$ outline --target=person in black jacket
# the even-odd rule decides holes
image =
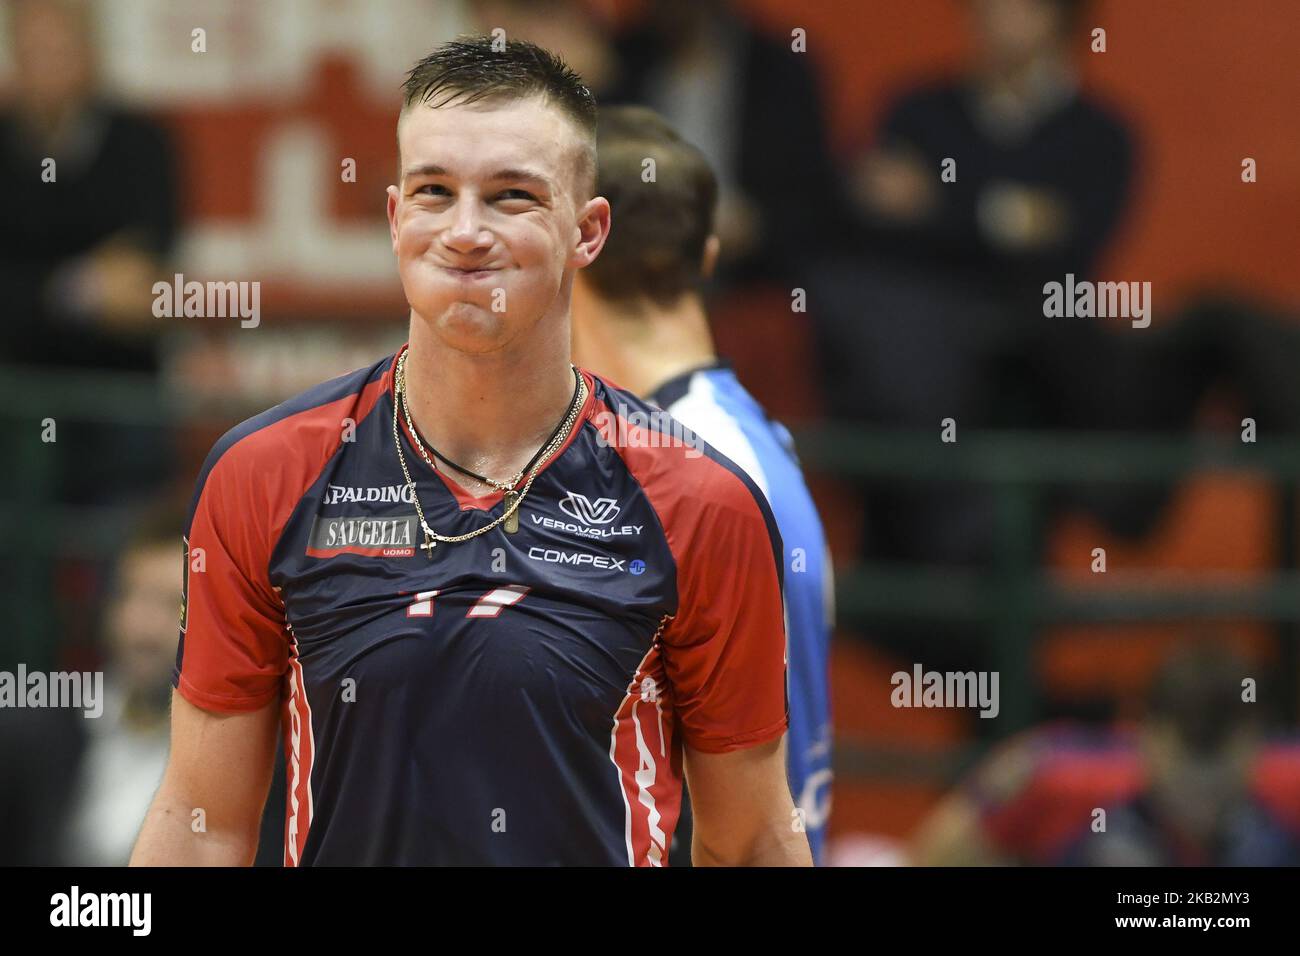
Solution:
[[[173,463],[168,431],[158,426],[113,421],[116,411],[108,396],[72,394],[85,388],[76,372],[133,373],[144,390],[158,387],[158,339],[164,323],[152,314],[153,282],[173,274],[165,263],[176,242],[179,220],[174,154],[167,132],[152,121],[102,97],[96,75],[92,5],[71,0],[18,0],[3,6],[14,68],[10,93],[0,111],[0,377],[17,380],[26,405],[9,408],[0,437],[0,459],[18,463],[0,476],[0,502],[39,496],[32,504],[103,508],[129,500],[143,501],[166,482]],[[0,551],[0,598],[9,607],[21,604],[53,608],[60,603],[53,593],[58,556],[45,549],[33,554],[19,532]],[[69,639],[68,629],[45,612],[25,616],[0,642],[0,661],[11,661],[11,646],[47,646]],[[46,437],[37,430],[51,419],[56,430]]]
[[[1045,320],[1042,285],[1071,273],[1087,279],[1127,209],[1136,165],[1134,139],[1121,115],[1081,91],[1072,50],[1083,47],[1084,5],[1074,0],[971,0],[974,54],[962,73],[905,90],[886,108],[872,145],[847,167],[844,181],[852,212],[854,239],[815,262],[808,285],[825,393],[832,416],[884,427],[923,429],[939,437],[942,421],[953,418],[962,434],[981,427],[1048,426],[1079,416],[1112,417],[1096,400],[1096,370],[1105,366],[1107,386],[1126,373],[1127,357],[1115,368],[1113,338],[1093,320]],[[993,560],[995,507],[986,488],[913,480],[870,483],[864,490],[865,514],[862,550],[865,559],[979,566]],[[900,649],[943,667],[972,664],[970,636],[927,626],[923,635],[901,640]],[[1100,397],[1122,415],[1126,396],[1117,391]]]
[[[153,372],[158,368],[154,342],[160,327],[151,307],[153,281],[163,277],[165,260],[175,245],[178,227],[176,174],[172,147],[165,131],[151,120],[114,104],[98,93],[90,9],[85,3],[20,1],[8,8],[14,67],[13,95],[0,111],[0,288],[7,308],[0,326],[0,361],[49,368],[75,367]]]

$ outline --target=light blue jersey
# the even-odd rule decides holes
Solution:
[[[814,860],[821,864],[825,831],[831,803],[831,723],[828,672],[829,641],[833,618],[833,577],[829,553],[820,519],[803,478],[789,430],[774,420],[742,386],[727,361],[722,361],[671,378],[648,398],[746,471],[767,498],[784,543],[784,585],[789,713],[787,748],[789,782],[797,806],[801,809]]]

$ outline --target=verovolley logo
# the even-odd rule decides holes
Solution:
[[[531,515],[534,524],[543,527],[573,533],[586,537],[602,539],[620,536],[641,535],[644,525],[626,525],[618,527],[592,527],[559,520],[542,515]]]
[[[25,664],[19,663],[16,673],[0,670],[0,708],[63,708],[83,710],[83,717],[90,719],[101,717],[103,711],[103,672],[28,672]]]
[[[565,513],[578,520],[587,524],[606,524],[614,520],[621,510],[615,498],[598,498],[594,502],[581,493],[566,490],[568,496],[559,502],[559,506]]]

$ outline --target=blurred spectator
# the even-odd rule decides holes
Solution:
[[[698,146],[718,174],[720,190],[716,228],[721,244],[718,272],[721,283],[747,279],[794,279],[824,246],[837,241],[846,225],[838,195],[815,65],[810,53],[792,51],[789,39],[769,37],[737,15],[724,0],[658,0],[644,18],[615,38],[617,75],[608,86],[594,89],[602,103],[632,103],[652,107],[690,142]]]
[[[160,127],[106,101],[98,94],[93,36],[94,7],[82,0],[17,0],[7,5],[15,79],[0,117],[0,215],[6,226],[0,234],[0,294],[7,306],[0,328],[0,362],[54,369],[85,368],[156,373],[158,320],[152,315],[152,284],[166,273],[163,263],[173,247],[177,230],[177,200],[172,148]],[[170,462],[160,435],[154,430],[92,428],[61,428],[60,440],[77,456],[98,460],[93,482],[82,468],[66,470],[61,488],[69,501],[102,503],[115,493],[146,492],[151,481],[161,480]]]
[[[144,500],[165,482],[173,467],[168,433],[164,427],[115,421],[116,404],[70,376],[84,369],[137,373],[145,390],[157,387],[159,320],[152,315],[152,284],[166,272],[163,263],[177,236],[177,198],[171,145],[157,125],[109,103],[99,94],[94,36],[96,6],[84,0],[14,0],[3,5],[14,70],[0,118],[0,294],[6,308],[0,322],[0,373],[14,367],[35,373],[24,385],[23,427],[8,427],[0,438],[4,456],[17,464],[0,479],[0,500],[23,501],[23,512],[0,556],[0,599],[37,605],[0,644],[0,660],[12,660],[11,642],[31,660],[55,646],[86,643],[83,622],[93,618],[102,568],[63,565],[48,543],[34,552],[21,540],[33,532],[22,525],[49,504],[102,507]],[[19,446],[33,434],[27,423],[54,417],[58,436],[25,456]],[[89,591],[78,583],[75,595],[65,592],[69,582],[89,582]]]
[[[1227,296],[1201,297],[1180,312],[1165,306],[1152,328],[1133,329],[1125,319],[1044,318],[1044,284],[1092,276],[1128,205],[1136,170],[1134,138],[1119,115],[1080,91],[1073,51],[1083,50],[1088,0],[969,0],[976,52],[963,75],[904,94],[887,110],[872,149],[852,165],[847,186],[855,211],[858,242],[813,268],[809,283],[828,404],[835,417],[937,433],[947,417],[961,430],[1002,427],[1156,431],[1188,428],[1206,394],[1226,383],[1250,413],[1280,430],[1300,429],[1300,395],[1282,369],[1300,359],[1300,335],[1295,324]],[[987,491],[946,482],[876,483],[863,489],[866,503],[862,553],[866,559],[980,566],[993,560],[996,507]],[[1051,503],[1081,505],[1119,535],[1141,535],[1157,523],[1171,488],[1154,483],[1051,490]],[[880,638],[910,655],[955,652],[954,666],[969,666],[980,638],[968,631],[919,636],[881,628]]]
[[[80,709],[0,709],[0,865],[52,865],[125,866],[145,813],[163,774],[169,749],[171,678],[176,659],[178,615],[181,595],[181,516],[174,509],[164,508],[145,514],[116,564],[103,624],[103,708],[100,717],[85,717]],[[284,820],[284,775],[280,759],[269,799],[257,865],[278,865],[282,855]]]
[[[967,6],[975,39],[973,60],[960,76],[905,93],[887,110],[873,148],[853,164],[847,180],[858,238],[809,268],[808,287],[829,410],[834,417],[888,427],[923,429],[938,436],[942,421],[952,418],[960,433],[987,427],[1046,427],[1064,422],[1063,406],[1088,408],[1087,401],[1131,374],[1112,358],[1108,332],[1090,320],[1045,321],[1042,308],[1042,284],[1070,272],[1085,279],[1124,212],[1134,163],[1131,137],[1121,120],[1080,92],[1071,51],[1083,23],[1079,0],[973,0]],[[997,511],[989,489],[945,482],[910,480],[866,484],[862,552],[864,560],[978,566],[992,562]],[[900,624],[872,628],[873,638],[897,652],[948,670],[983,666],[988,634],[981,628],[959,624],[917,627]],[[1112,396],[1119,409],[1129,395]]]
[[[1039,301],[1043,283],[1070,273],[1088,274],[1125,208],[1132,171],[1132,146],[1123,122],[1080,92],[1071,50],[1078,36],[1084,4],[1078,0],[971,0],[976,52],[968,74],[905,94],[888,109],[874,147],[853,166],[849,192],[875,246],[873,254],[916,266],[947,284],[969,285],[1005,301],[1024,291]],[[941,180],[942,163],[952,160],[951,180]]]
[[[854,165],[849,185],[862,241],[854,250],[815,268],[810,290],[831,409],[836,416],[892,426],[938,429],[943,418],[954,418],[963,429],[1002,425],[1043,425],[1052,421],[1054,393],[1096,395],[1101,329],[1086,320],[1044,322],[1041,287],[1046,280],[1087,276],[1125,208],[1133,166],[1131,138],[1121,121],[1080,93],[1070,51],[1081,21],[1078,0],[975,0],[970,5],[976,44],[974,61],[962,76],[905,94],[888,110],[874,147]],[[869,489],[865,555],[951,563],[976,563],[989,560],[993,509],[983,496],[953,487],[914,483]],[[950,182],[940,178],[947,160],[955,161]]]
[[[153,370],[155,366],[151,286],[174,242],[177,226],[172,150],[163,131],[153,124],[97,97],[90,5],[70,0],[19,0],[9,6],[15,74],[11,100],[0,115],[3,173],[0,197],[6,220],[0,251],[5,298],[13,307],[3,327],[5,357],[14,362]],[[45,159],[54,159],[53,182],[43,180]]]
[[[0,710],[0,772],[4,777],[0,792],[7,804],[0,816],[0,850],[7,864],[124,865],[165,765],[169,740],[170,677],[175,658],[181,560],[178,517],[172,515],[145,523],[119,560],[107,613],[105,629],[104,705],[101,717],[87,718],[78,710]]]
[[[1153,683],[1143,721],[1139,727],[1098,733],[1064,724],[1032,732],[1008,743],[933,814],[918,837],[914,862],[923,865],[987,865],[997,863],[1037,865],[1300,865],[1300,741],[1264,742],[1260,703],[1242,701],[1242,679],[1260,674],[1218,643],[1197,643],[1172,656]],[[1105,811],[1105,830],[1095,829],[1098,808]]]

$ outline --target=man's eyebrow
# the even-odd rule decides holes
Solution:
[[[518,168],[508,168],[495,172],[489,179],[493,181],[505,180],[531,182],[538,184],[549,190],[553,188],[550,179],[539,172]]]
[[[442,166],[435,164],[425,164],[419,166],[409,167],[403,171],[403,177],[429,176],[448,175],[448,171]]]
[[[489,181],[515,181],[535,183],[550,191],[554,191],[553,185],[549,178],[539,172],[522,168],[506,168],[495,172],[489,177]],[[425,164],[408,168],[403,173],[404,178],[410,178],[426,176],[446,176],[451,174],[446,168],[436,164]]]

